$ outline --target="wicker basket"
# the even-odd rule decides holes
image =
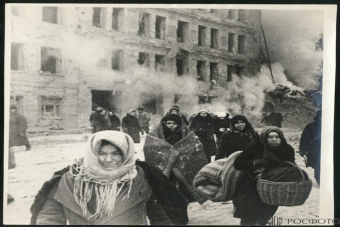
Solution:
[[[312,188],[312,180],[306,180],[302,171],[298,166],[292,163],[287,162],[297,167],[302,176],[303,181],[297,182],[274,182],[261,179],[261,177],[258,178],[257,187],[258,192],[260,197],[263,202],[270,205],[283,206],[298,206],[304,204],[308,197]]]

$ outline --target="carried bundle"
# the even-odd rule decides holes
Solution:
[[[300,167],[290,162],[286,162],[291,164],[294,167],[281,167],[273,169],[268,170],[259,175],[257,185],[257,189],[261,199],[265,203],[270,205],[283,206],[298,206],[304,204],[308,197],[312,188],[312,182],[309,178],[306,172],[304,172]]]
[[[195,189],[199,194],[208,199],[215,202],[222,201],[228,201],[234,199],[237,191],[237,187],[243,176],[243,171],[236,170],[234,167],[234,161],[236,158],[242,151],[237,151],[229,156],[228,158],[220,159],[205,166],[201,169],[195,177],[193,183]]]

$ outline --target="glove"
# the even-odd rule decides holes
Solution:
[[[268,160],[267,160],[263,158],[261,159],[255,159],[254,162],[254,167],[257,168],[264,167],[268,167],[270,165]]]
[[[271,167],[278,167],[282,166],[283,162],[277,158],[274,154],[268,151],[264,151],[263,156],[263,158],[269,161]]]

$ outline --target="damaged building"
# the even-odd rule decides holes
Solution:
[[[145,67],[154,72],[160,73],[164,72],[169,73],[175,77],[193,76],[202,89],[195,102],[202,104],[212,101],[215,96],[214,87],[222,88],[232,81],[235,75],[253,75],[260,70],[261,64],[259,59],[261,34],[260,35],[261,17],[261,10],[221,9],[128,8],[108,7],[62,7],[17,5],[11,7],[11,54],[10,93],[11,103],[15,103],[21,113],[25,114],[30,125],[42,127],[56,124],[70,128],[89,126],[89,115],[98,105],[113,111],[122,117],[128,109],[124,109],[125,91],[129,83],[129,75],[139,67]],[[133,108],[143,106],[153,114],[163,114],[180,99],[180,95],[168,94],[155,95],[151,92],[140,95],[150,98],[138,100]],[[84,48],[73,49],[77,44],[82,44]],[[82,51],[87,48],[91,51]]]

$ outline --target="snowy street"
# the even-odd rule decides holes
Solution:
[[[44,182],[52,177],[53,173],[69,165],[76,159],[82,157],[86,148],[86,139],[88,135],[84,134],[73,134],[71,135],[48,136],[29,138],[33,148],[29,151],[18,151],[15,153],[17,165],[15,169],[9,170],[8,192],[15,198],[14,202],[8,205],[7,214],[4,214],[6,224],[29,224],[31,215],[29,210],[38,191]],[[215,203],[208,201],[202,205],[195,203],[191,203],[189,207],[189,224],[198,225],[238,225],[240,220],[232,217],[233,206],[231,201],[222,203],[220,202]],[[317,218],[319,205],[319,187],[314,178],[314,170],[310,168],[306,169],[303,158],[296,152],[296,161],[299,166],[308,173],[309,177],[313,180],[313,186],[311,194],[303,206],[295,207],[279,207],[275,216],[283,218],[283,223],[287,223],[286,219],[305,218]],[[301,131],[292,130],[290,131],[284,130],[285,135],[289,144],[290,144],[296,149],[298,148]],[[146,136],[142,136],[142,142],[136,145],[136,159],[144,160],[142,148]]]

